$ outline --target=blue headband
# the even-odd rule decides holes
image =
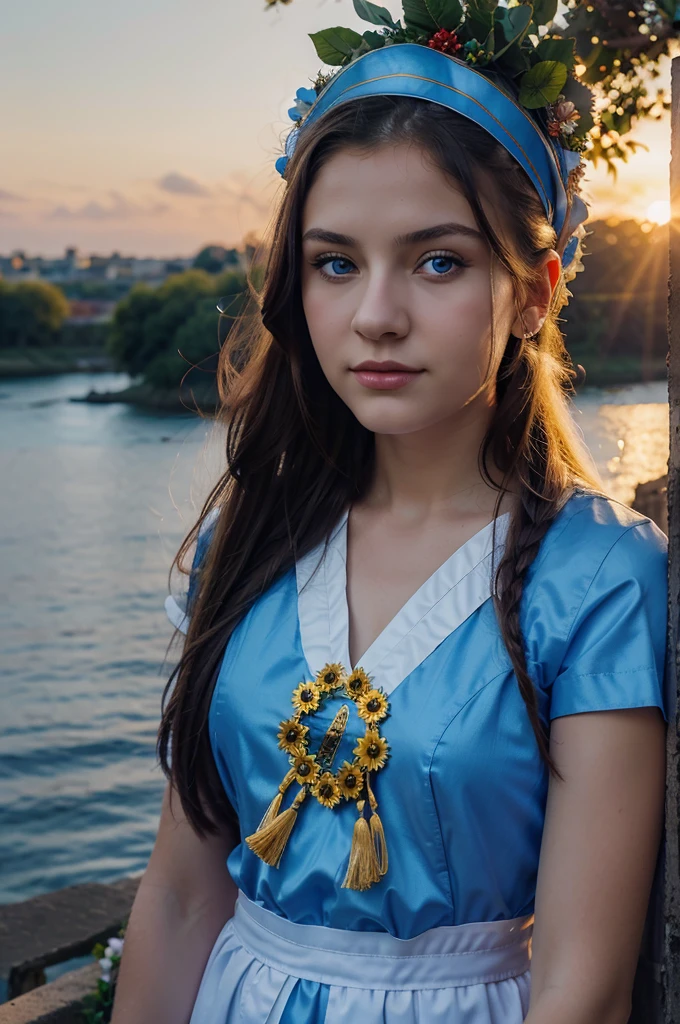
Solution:
[[[292,155],[301,132],[310,124],[338,105],[368,96],[405,96],[425,99],[455,111],[482,126],[517,160],[531,180],[542,202],[547,217],[559,237],[567,225],[568,237],[588,216],[587,206],[579,196],[573,195],[570,207],[567,188],[569,174],[582,160],[578,153],[564,148],[546,135],[526,111],[488,77],[456,57],[414,43],[398,43],[368,52],[340,70],[317,96],[311,90],[314,100],[302,122],[291,131],[286,141],[286,155],[277,161],[277,169],[283,174],[287,161]],[[570,263],[578,244],[578,237],[571,237],[562,254],[563,268]]]

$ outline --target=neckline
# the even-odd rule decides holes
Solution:
[[[360,658],[358,664],[388,693],[395,689],[434,649],[491,596],[491,568],[494,519],[456,549],[404,603]],[[326,542],[319,545],[296,563],[299,625],[303,649],[312,677],[326,662],[339,662],[350,670],[354,668],[349,659],[349,612],[347,596],[347,540],[349,511],[346,510]],[[510,511],[496,517],[497,556],[502,549],[509,524]]]

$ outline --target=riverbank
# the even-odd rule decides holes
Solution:
[[[94,350],[90,347],[56,347],[54,348],[13,350],[9,351],[0,350],[0,379],[18,379],[27,377],[50,376],[68,373],[108,373],[114,370],[112,359],[104,351]]]
[[[100,405],[125,404],[144,410],[169,413],[201,412],[205,414],[214,414],[217,406],[217,393],[213,377],[208,382],[202,381],[195,384],[185,385],[178,389],[159,389],[146,382],[136,383],[118,391],[100,391],[93,389],[83,396],[70,397],[72,403],[84,403]]]
[[[122,403],[142,409],[167,413],[193,411],[198,409],[207,414],[214,413],[217,403],[217,395],[214,377],[210,376],[207,381],[204,373],[198,381],[184,384],[181,389],[168,389],[158,388],[146,382],[135,383],[119,391],[101,391],[93,389],[83,396],[70,398],[71,401],[105,405]],[[585,374],[580,372],[575,386],[579,392],[584,386],[605,389],[666,379],[666,364],[664,359],[644,360],[633,357],[622,357],[618,359],[590,357],[583,360]]]

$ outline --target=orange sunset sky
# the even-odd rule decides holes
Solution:
[[[107,4],[81,0],[33,0],[5,6],[0,44],[0,76],[4,77],[3,142],[0,169],[0,253],[20,248],[31,254],[57,255],[68,245],[106,254],[113,250],[143,256],[190,255],[206,242],[237,244],[246,232],[264,228],[281,182],[273,167],[289,122],[286,113],[296,89],[314,78],[320,64],[307,33],[336,24],[361,27],[349,0],[297,0],[290,6],[264,11],[264,0],[120,0]],[[586,185],[593,217],[614,215],[658,219],[668,200],[669,117],[640,126],[632,135],[649,146],[620,168],[618,182],[590,164]],[[665,60],[662,78],[651,84],[670,86],[670,61]],[[385,2],[396,16],[400,10],[399,0]]]

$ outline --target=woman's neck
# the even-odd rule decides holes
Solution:
[[[499,493],[483,477],[479,467],[479,450],[486,432],[492,409],[480,408],[474,416],[468,415],[462,423],[442,422],[419,432],[400,435],[375,435],[375,470],[372,485],[361,504],[394,513],[407,519],[426,519],[432,516],[485,515],[491,517]],[[494,480],[501,482],[502,473],[490,463],[489,468]]]

